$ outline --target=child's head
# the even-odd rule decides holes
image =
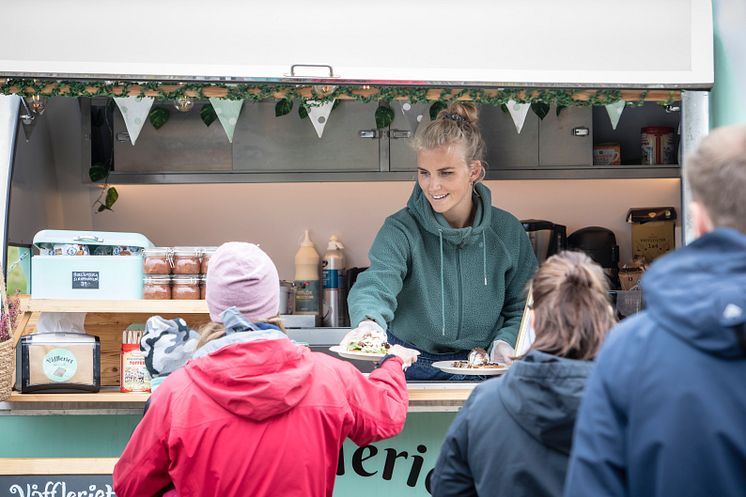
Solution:
[[[575,359],[589,360],[594,358],[607,333],[616,321],[614,311],[609,301],[607,280],[600,266],[595,263],[584,253],[564,251],[547,259],[538,270],[533,279],[531,290],[533,301],[533,326],[537,337],[531,348],[563,357]]]
[[[207,275],[206,288],[206,299],[211,320],[222,324],[221,315],[227,308],[235,306],[246,318],[256,322],[277,316],[279,309],[279,278],[277,270],[271,258],[255,244],[242,242],[229,242],[220,246],[211,257]]]

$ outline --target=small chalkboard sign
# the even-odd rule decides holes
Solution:
[[[112,474],[118,458],[0,458],[0,497],[115,497],[112,480]]]
[[[0,497],[12,496],[17,497],[66,497],[70,496],[81,497],[115,497],[111,475],[79,475],[0,475]]]
[[[99,289],[99,271],[72,271],[72,289]]]

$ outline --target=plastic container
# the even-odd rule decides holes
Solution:
[[[323,300],[322,325],[326,327],[340,327],[345,326],[346,317],[345,306],[345,295],[344,280],[345,259],[343,251],[344,247],[335,235],[331,235],[330,239],[322,261],[323,289]]]
[[[313,244],[310,238],[308,230],[305,230],[305,236],[295,256],[295,301],[294,314],[314,315],[318,317],[320,313],[320,277],[319,273],[320,257]]]
[[[196,247],[175,247],[173,251],[173,274],[190,275],[199,274],[201,266],[200,257],[200,249]]]
[[[175,275],[172,279],[172,293],[171,298],[174,300],[199,300],[201,295],[200,286],[201,277],[198,275]]]
[[[164,247],[152,247],[143,250],[143,272],[146,274],[163,275],[167,275],[171,273],[171,263],[170,256],[171,249]]]
[[[214,254],[218,247],[202,247],[201,250],[201,261],[200,272],[206,275],[208,270],[209,265],[209,261],[212,255]]]
[[[171,276],[165,275],[149,275],[144,277],[143,298],[150,300],[170,300],[172,296],[171,285]]]

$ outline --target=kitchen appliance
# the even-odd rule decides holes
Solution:
[[[527,233],[537,260],[540,264],[547,258],[567,248],[566,226],[557,224],[544,220],[529,219],[520,221]]]
[[[571,250],[579,250],[584,252],[603,268],[609,283],[610,289],[615,290],[620,289],[619,272],[619,246],[617,245],[614,232],[606,228],[595,226],[580,229],[572,233],[567,239],[567,248]]]

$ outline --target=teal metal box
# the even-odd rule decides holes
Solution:
[[[61,299],[143,299],[143,268],[142,249],[154,246],[144,235],[132,233],[54,230],[42,230],[35,235],[33,242],[41,253],[32,257],[32,297],[36,299],[54,298]]]

